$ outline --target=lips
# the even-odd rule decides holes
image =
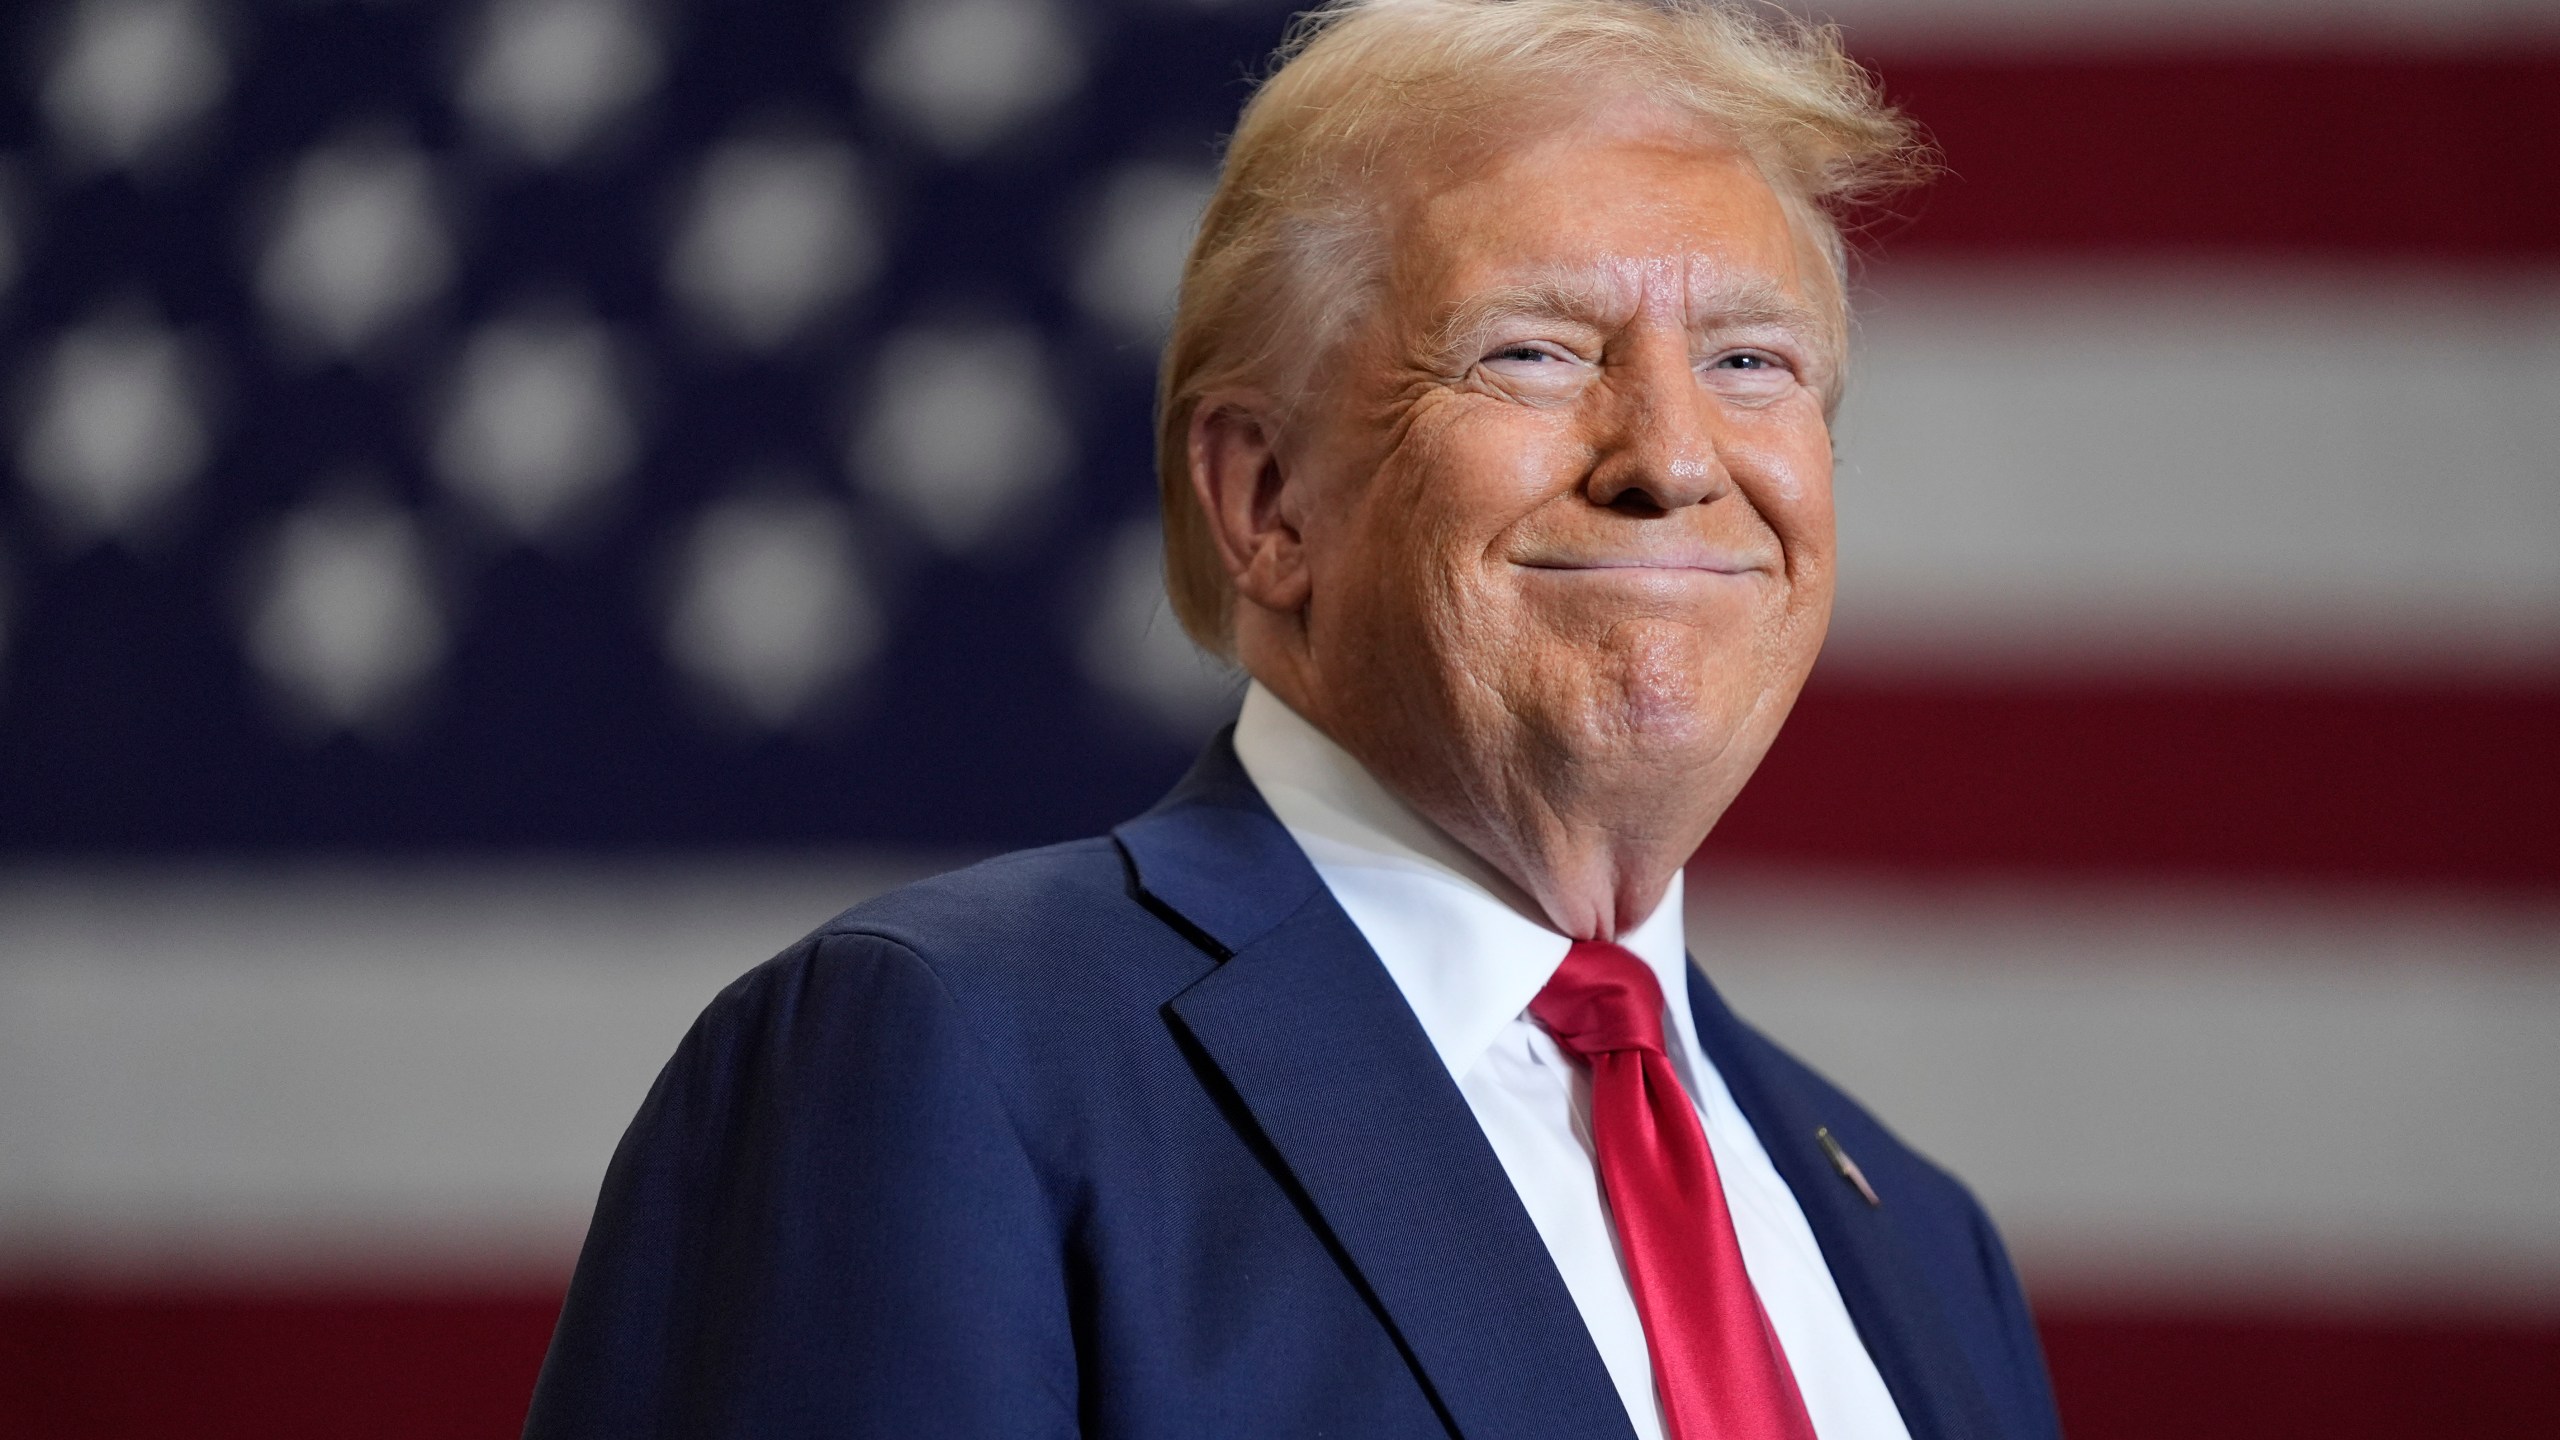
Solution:
[[[1758,557],[1704,547],[1683,547],[1592,554],[1536,555],[1515,562],[1529,569],[1568,572],[1647,571],[1741,575],[1770,569],[1771,565]]]

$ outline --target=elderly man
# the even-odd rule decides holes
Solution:
[[[1680,870],[1768,747],[1816,655],[1833,590],[1828,414],[1839,393],[1845,320],[1838,239],[1824,207],[1909,165],[1909,135],[1826,37],[1694,0],[1345,0],[1314,15],[1244,115],[1190,261],[1164,371],[1161,450],[1170,590],[1185,626],[1252,674],[1240,719],[1165,802],[1107,837],[1004,858],[860,905],[721,995],[663,1074],[615,1159],[533,1409],[532,1436],[1667,1436],[1677,1440],[1948,1440],[2057,1433],[2034,1332],[1996,1235],[1966,1192],[1729,1012],[1683,954]]]

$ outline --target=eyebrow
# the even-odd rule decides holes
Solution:
[[[1615,324],[1627,307],[1606,278],[1584,275],[1545,277],[1484,290],[1456,304],[1433,331],[1430,354],[1452,359],[1501,321],[1522,317],[1559,319],[1603,329]],[[1745,277],[1720,285],[1708,294],[1692,320],[1697,329],[1763,326],[1801,330],[1819,339],[1828,327],[1819,311],[1765,278]]]

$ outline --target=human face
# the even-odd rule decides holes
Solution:
[[[1301,702],[1374,769],[1404,781],[1445,825],[1518,829],[1523,817],[1455,811],[1590,810],[1589,823],[1690,826],[1700,839],[1771,741],[1818,650],[1832,595],[1831,455],[1824,410],[1839,358],[1821,259],[1795,233],[1775,192],[1743,158],[1657,127],[1592,124],[1500,155],[1395,209],[1385,302],[1312,393],[1309,428],[1282,455],[1308,502],[1294,507],[1307,570]]]

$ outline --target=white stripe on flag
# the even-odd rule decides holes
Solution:
[[[2560,1300],[2560,910],[2470,902],[2156,890],[1818,884],[1778,875],[1707,878],[1691,907],[1692,946],[1739,1006],[1979,1187],[2041,1284],[2175,1292],[2326,1290]],[[728,979],[858,897],[922,867],[875,858],[748,865],[17,873],[0,884],[0,1260],[13,1269],[240,1270],[271,1280],[315,1267],[435,1273],[562,1262],[582,1223],[612,1144],[690,1018]]]
[[[2451,279],[2323,272],[1946,266],[1888,271],[1866,303],[1839,435],[1840,597],[1827,666],[1939,671],[1983,663],[2069,669],[2282,663],[2343,670],[2560,669],[2560,333],[2560,276]]]

